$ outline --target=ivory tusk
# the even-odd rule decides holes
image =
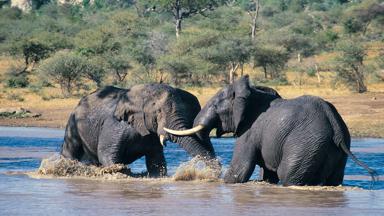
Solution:
[[[163,147],[165,147],[165,144],[164,146],[165,143],[164,144],[165,141],[165,136],[164,135],[160,135],[159,138],[160,138],[160,142]]]
[[[169,129],[164,127],[163,129],[167,132],[171,134],[176,135],[182,136],[191,135],[203,129],[205,127],[202,125],[198,125],[195,127],[190,129],[184,130],[175,130]]]

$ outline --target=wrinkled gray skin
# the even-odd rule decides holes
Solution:
[[[162,129],[165,127],[178,130],[191,129],[195,115],[200,111],[200,106],[196,97],[185,91],[162,84],[136,85],[129,89],[123,89],[112,87],[106,87],[83,98],[75,109],[68,121],[61,153],[64,157],[106,166],[118,163],[129,164],[145,155],[147,169],[149,176],[165,176],[167,172],[166,163],[163,152],[163,147],[160,142],[159,136],[164,135],[166,139],[179,144],[183,148],[192,156],[200,155],[207,158],[214,158],[215,154],[212,145],[208,143],[202,143],[195,135],[180,137],[168,134]]]
[[[281,99],[277,92],[267,88],[263,89],[259,87],[250,87],[248,77],[246,76],[219,91],[206,105],[195,118],[194,125],[205,125],[207,129],[198,134],[199,138],[209,143],[209,133],[213,128],[217,128],[217,135],[220,136],[224,133],[232,132],[239,137],[236,142],[231,164],[224,177],[225,183],[240,183],[248,181],[257,164],[263,169],[263,180],[272,183],[280,182],[284,185],[339,185],[343,182],[344,170],[348,155],[360,165],[367,169],[371,175],[376,173],[354,157],[350,151],[350,135],[344,122],[333,105],[317,97],[309,96],[304,96],[289,100]]]

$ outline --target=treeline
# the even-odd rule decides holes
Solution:
[[[3,82],[10,87],[28,87],[31,75],[39,77],[38,81],[41,86],[59,84],[65,95],[71,95],[73,90],[109,84],[127,86],[137,83],[152,82],[165,82],[177,85],[210,85],[224,82],[229,83],[244,72],[244,68],[256,68],[263,72],[258,81],[271,81],[281,83],[287,83],[284,72],[290,59],[296,59],[299,63],[305,58],[326,52],[338,52],[332,64],[326,64],[327,70],[335,71],[336,77],[358,92],[367,91],[365,80],[367,73],[374,72],[381,80],[379,72],[384,66],[384,52],[379,50],[379,56],[368,64],[364,61],[368,51],[368,45],[375,41],[382,46],[384,39],[384,2],[379,0],[225,0],[162,0],[158,1],[142,0],[84,0],[80,3],[63,4],[47,0],[34,0],[32,11],[25,13],[2,2],[0,12],[0,52],[4,55],[11,55],[23,60],[23,63],[10,68]],[[294,70],[313,75],[319,72],[319,65],[315,64],[296,64]]]

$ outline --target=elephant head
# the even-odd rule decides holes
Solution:
[[[210,143],[209,138],[209,134],[212,129],[216,128],[216,134],[218,138],[225,133],[234,133],[235,136],[239,136],[251,127],[252,124],[259,115],[269,107],[270,102],[281,96],[273,89],[267,87],[257,86],[251,86],[249,83],[249,76],[243,76],[232,84],[225,87],[218,92],[212,97],[198,114],[194,121],[194,127],[204,128],[197,133],[197,136],[206,143]]]
[[[194,118],[200,110],[200,105],[196,97],[185,91],[162,84],[148,84],[144,85],[135,86],[120,95],[114,114],[119,121],[123,121],[135,129],[142,137],[151,134],[156,134],[159,138],[161,143],[167,140],[177,143],[183,148],[192,156],[200,155],[201,156],[211,158],[215,157],[214,149],[210,143],[205,143],[200,141],[194,133],[187,136],[180,136],[167,133],[167,130],[186,130],[192,127]],[[194,127],[193,131],[197,131]]]

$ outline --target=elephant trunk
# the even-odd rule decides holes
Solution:
[[[177,143],[184,149],[193,157],[199,155],[207,159],[211,159],[215,158],[215,153],[212,145],[209,143],[200,142],[198,138],[195,136],[177,136],[179,137],[175,137],[174,141]]]
[[[218,126],[219,117],[213,109],[209,107],[204,107],[199,113],[196,117],[194,121],[194,126],[201,125],[205,128],[196,133],[196,135],[202,142],[207,143],[209,144],[207,145],[212,145],[210,141],[209,135],[213,128],[217,128]]]
[[[215,158],[215,153],[213,147],[211,143],[203,142],[195,135],[197,134],[185,135],[175,135],[171,133],[168,133],[168,137],[172,142],[177,143],[184,149],[193,157],[198,155],[211,159],[211,158]],[[179,116],[175,114],[176,115],[170,116],[170,117],[166,124],[167,128],[171,128],[173,130],[185,130],[189,129],[192,125],[192,121],[188,121],[188,119],[182,117],[181,115]]]

